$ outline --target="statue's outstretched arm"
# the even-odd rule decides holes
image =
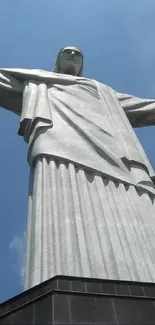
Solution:
[[[0,70],[0,106],[15,113],[15,114],[20,115],[22,106],[22,99],[24,86],[24,82],[13,77],[7,72],[1,72]]]
[[[117,97],[126,114],[129,119],[130,122],[133,127],[139,127],[150,126],[155,125],[155,100],[151,99],[143,99],[129,95],[116,92]]]

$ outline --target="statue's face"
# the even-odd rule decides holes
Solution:
[[[82,53],[77,48],[73,47],[65,47],[60,54],[59,60],[59,64],[60,72],[65,74],[78,75],[81,67],[82,65]]]

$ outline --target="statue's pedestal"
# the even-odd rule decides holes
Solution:
[[[19,295],[1,304],[0,309],[0,324],[15,324],[26,325],[31,324],[35,325],[52,324],[77,324],[86,325],[91,324],[98,325],[105,324],[114,325],[147,324],[151,325],[155,324],[155,284],[120,281],[104,280],[70,277],[57,276],[31,289],[26,291]]]

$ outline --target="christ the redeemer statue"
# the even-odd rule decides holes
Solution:
[[[43,281],[56,275],[64,275],[84,277],[154,282],[155,278],[155,188],[151,178],[154,174],[151,166],[132,128],[155,125],[155,100],[142,99],[119,93],[108,86],[97,81],[82,76],[83,64],[83,54],[79,49],[72,47],[66,47],[59,52],[53,72],[38,70],[16,69],[0,69],[0,106],[20,115],[19,135],[23,136],[28,145],[28,162],[30,166],[29,207],[28,209],[26,261],[25,274],[25,290]]]

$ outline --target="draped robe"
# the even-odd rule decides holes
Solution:
[[[132,127],[155,125],[155,100],[142,99],[119,93],[106,85],[91,79],[60,74],[39,70],[13,69],[0,69],[0,105],[5,108],[19,115],[20,119],[18,134],[23,136],[28,145],[28,161],[30,168],[29,202],[27,224],[27,239],[25,277],[25,289],[29,288],[55,275],[64,275],[99,278],[141,281],[155,281],[155,202],[155,188],[151,179],[155,174]]]

